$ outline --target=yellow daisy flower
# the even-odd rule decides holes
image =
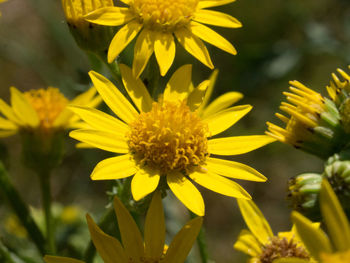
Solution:
[[[206,9],[206,8],[224,5],[236,1],[234,0],[127,0],[121,0],[128,7],[107,7],[99,9],[86,15],[85,19],[90,22],[102,25],[111,26],[119,26],[124,25],[116,34],[110,44],[108,52],[108,62],[111,63],[138,34],[134,51],[133,72],[137,77],[142,73],[149,59],[154,52],[160,68],[161,75],[165,75],[172,64],[175,57],[175,43],[174,36],[181,45],[192,55],[209,68],[214,68],[206,47],[202,41],[203,40],[231,54],[236,55],[236,50],[227,40],[211,29],[203,24],[232,28],[236,28],[241,27],[241,23],[233,17],[223,13]]]
[[[183,263],[186,259],[194,243],[202,225],[202,218],[198,217],[188,222],[178,233],[174,238],[168,248],[165,244],[165,224],[164,215],[160,193],[156,192],[153,197],[147,213],[145,222],[144,239],[131,215],[118,198],[114,199],[114,206],[117,218],[123,246],[117,239],[104,233],[96,224],[88,214],[87,219],[90,232],[91,238],[98,252],[105,263],[118,262],[118,263],[141,262]],[[82,261],[69,258],[50,256],[44,256],[45,263],[83,263]]]
[[[31,90],[23,93],[13,87],[10,88],[11,96],[11,106],[9,105],[0,98],[0,112],[5,117],[0,117],[0,137],[6,137],[16,133],[20,130],[35,130],[46,133],[58,130],[76,127],[80,127],[81,122],[79,118],[66,108],[69,103],[95,107],[102,101],[100,97],[96,96],[96,89],[92,88],[70,101],[57,89],[50,87],[46,89]]]
[[[237,199],[241,213],[249,229],[249,230],[243,229],[233,247],[238,250],[250,256],[249,263],[271,263],[278,259],[285,258],[300,260],[304,260],[307,262],[313,262],[308,252],[303,244],[300,240],[294,226],[290,232],[280,232],[276,235],[274,235],[269,224],[260,210],[252,200]]]
[[[336,195],[326,179],[323,179],[322,186],[320,193],[320,206],[322,215],[328,232],[328,236],[320,229],[316,229],[312,228],[312,222],[308,219],[297,212],[292,212],[292,219],[296,227],[301,239],[310,252],[311,255],[321,263],[341,263],[350,262],[350,225],[346,216]]]
[[[177,70],[170,79],[166,86],[164,93],[158,102],[153,101],[142,81],[134,77],[130,68],[124,65],[120,65],[124,85],[136,108],[132,105],[112,83],[102,75],[92,71],[89,74],[94,85],[105,102],[118,118],[113,117],[97,110],[84,107],[70,107],[73,111],[83,119],[91,128],[72,131],[69,136],[95,147],[122,155],[104,160],[97,164],[91,176],[93,180],[119,179],[134,175],[131,185],[132,194],[136,202],[155,190],[161,181],[169,186],[172,191],[185,206],[198,215],[204,215],[204,204],[201,194],[192,183],[191,180],[213,191],[232,197],[250,199],[249,195],[239,184],[225,177],[262,182],[266,180],[264,176],[250,167],[240,163],[209,156],[210,155],[234,155],[249,152],[273,141],[269,136],[262,135],[219,138],[210,138],[229,128],[250,111],[252,107],[248,105],[228,107],[240,98],[241,94],[233,92],[225,94],[206,107],[209,95],[212,91],[213,83],[208,80],[203,82],[195,89],[191,84],[191,65],[186,65]],[[204,93],[209,84],[210,88],[202,101]]]

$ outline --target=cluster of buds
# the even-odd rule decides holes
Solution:
[[[332,79],[329,86],[326,87],[329,97],[328,98],[296,81],[291,81],[290,92],[284,92],[288,102],[282,102],[280,109],[288,115],[286,116],[276,112],[276,116],[285,123],[285,127],[283,128],[269,122],[267,124],[269,129],[266,133],[280,141],[294,146],[319,157],[325,159],[347,148],[350,142],[350,107],[349,103],[350,91],[350,87],[349,83],[350,77],[344,71],[337,69],[344,80],[340,81],[336,74],[332,74]]]
[[[350,218],[350,206],[349,202],[350,194],[350,151],[346,151],[336,154],[330,157],[326,162],[324,170],[322,174],[314,173],[309,173],[301,174],[289,180],[288,194],[288,198],[294,211],[300,212],[309,218],[315,221],[319,221],[321,219],[321,215],[319,207],[319,195],[323,178],[327,179],[342,205],[345,212]]]

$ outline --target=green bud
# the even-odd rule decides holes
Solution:
[[[289,180],[288,195],[288,199],[293,209],[300,212],[313,220],[319,220],[321,216],[320,214],[318,197],[320,189],[321,189],[322,175],[315,173],[304,173],[306,174],[301,174]]]

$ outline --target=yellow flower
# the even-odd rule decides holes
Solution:
[[[325,106],[324,99],[322,95],[308,88],[299,82],[297,81],[290,81],[290,92],[283,92],[289,103],[283,102],[279,108],[290,116],[288,117],[276,112],[276,116],[287,125],[284,129],[267,121],[268,130],[267,134],[284,143],[290,144],[298,148],[302,146],[303,142],[311,140],[310,138],[313,136],[313,128],[317,127],[319,123],[321,113],[325,111]]]
[[[346,216],[336,195],[326,179],[323,179],[322,186],[320,193],[320,206],[322,215],[328,232],[328,236],[320,229],[312,228],[312,222],[308,219],[297,212],[292,212],[292,219],[296,227],[301,239],[313,257],[322,263],[341,263],[350,262],[350,225]]]
[[[208,27],[205,26],[201,23],[217,26],[232,28],[236,28],[241,27],[241,23],[233,17],[223,13],[206,9],[206,8],[224,5],[235,1],[233,0],[121,0],[128,7],[108,7],[99,9],[85,16],[86,20],[97,24],[109,26],[117,26],[124,25],[116,34],[110,44],[108,52],[108,62],[111,63],[138,34],[134,51],[133,72],[137,77],[142,73],[149,59],[154,52],[160,68],[161,75],[165,75],[172,64],[175,57],[175,43],[174,36],[183,47],[191,54],[209,68],[214,68],[206,47],[202,41],[203,40],[231,54],[235,55],[237,50],[225,39],[217,33]]]
[[[271,263],[275,260],[283,258],[289,258],[304,260],[307,262],[313,262],[303,244],[300,240],[294,226],[290,232],[280,232],[276,235],[274,235],[269,224],[262,213],[252,200],[248,200],[238,199],[238,204],[242,215],[249,229],[250,230],[242,230],[234,246],[235,249],[243,252],[251,257],[249,261],[251,263]]]
[[[94,107],[101,102],[100,97],[95,97],[97,91],[93,88],[71,100],[70,102],[58,89],[50,87],[44,91],[44,89],[32,90],[22,93],[12,86],[10,89],[11,95],[11,107],[0,98],[0,112],[5,117],[0,117],[0,137],[5,137],[16,133],[20,130],[35,130],[43,132],[51,132],[51,131],[77,127],[81,123],[80,119],[67,109],[67,104],[72,103]]]
[[[18,218],[15,214],[10,214],[6,219],[4,223],[4,228],[10,233],[20,238],[25,238],[29,235],[28,234],[26,230],[21,223]]]
[[[262,135],[219,138],[210,138],[222,132],[230,127],[251,110],[251,106],[247,105],[232,107],[228,107],[240,98],[241,94],[234,92],[227,93],[206,107],[207,102],[213,87],[213,81],[206,80],[195,88],[191,85],[191,65],[186,65],[177,70],[170,79],[166,86],[164,93],[158,102],[153,101],[142,81],[134,77],[130,68],[124,65],[120,65],[124,85],[136,108],[132,105],[110,81],[98,73],[91,71],[90,76],[94,85],[105,102],[120,120],[97,110],[84,107],[72,107],[73,111],[83,119],[91,128],[72,131],[69,136],[95,147],[122,155],[101,161],[95,168],[90,177],[94,180],[120,179],[134,175],[131,185],[132,194],[135,200],[139,200],[155,190],[161,181],[161,185],[168,185],[172,191],[185,206],[198,215],[204,215],[204,204],[201,194],[192,183],[191,180],[213,191],[232,197],[250,199],[249,195],[240,185],[225,177],[255,181],[266,181],[265,177],[250,167],[240,163],[209,156],[210,154],[223,156],[242,154],[258,148],[273,141],[269,136]],[[203,95],[209,84],[210,86],[203,100]]]
[[[339,79],[337,75],[338,74],[332,73],[332,79],[329,84],[326,88],[328,93],[330,97],[335,103],[336,105],[340,106],[344,100],[350,96],[350,76],[345,72],[341,69],[338,68],[337,71],[343,80]],[[350,70],[350,66],[348,66],[349,68]]]
[[[180,263],[184,262],[194,243],[201,227],[202,223],[202,218],[198,217],[190,221],[180,230],[164,253],[165,243],[165,223],[163,210],[160,193],[156,192],[153,197],[147,213],[145,222],[144,239],[141,234],[135,222],[130,214],[118,198],[114,199],[114,206],[117,218],[123,246],[117,239],[104,233],[95,223],[88,214],[87,219],[90,232],[91,238],[98,252],[105,263],[116,262],[120,263],[139,262],[147,262]],[[82,261],[69,258],[50,256],[44,256],[45,263],[82,263]]]
[[[113,29],[106,27],[92,24],[83,19],[83,16],[97,9],[105,7],[113,7],[113,0],[62,0],[62,4],[63,8],[70,31],[75,39],[77,43],[81,48],[92,51],[105,51],[108,47],[109,43],[113,36]]]

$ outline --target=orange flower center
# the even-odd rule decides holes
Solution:
[[[199,117],[195,112],[191,112],[185,101],[181,103],[171,102],[164,102],[162,103],[154,103],[151,111],[146,113],[141,113],[138,119],[130,124],[131,131],[128,135],[128,141],[130,152],[134,154],[135,159],[141,166],[145,165],[153,169],[157,169],[163,174],[173,170],[187,172],[195,166],[203,164],[208,154],[207,143],[208,127]]]
[[[40,126],[44,129],[49,129],[53,127],[53,124],[56,119],[65,108],[69,102],[60,91],[56,88],[49,87],[48,89],[31,90],[24,93],[25,96],[28,100],[37,113],[40,121]]]
[[[131,5],[132,9],[142,25],[143,24],[149,27],[163,31],[167,31],[172,30],[177,27],[185,25],[189,22],[193,15],[196,10],[199,0],[134,0]]]

